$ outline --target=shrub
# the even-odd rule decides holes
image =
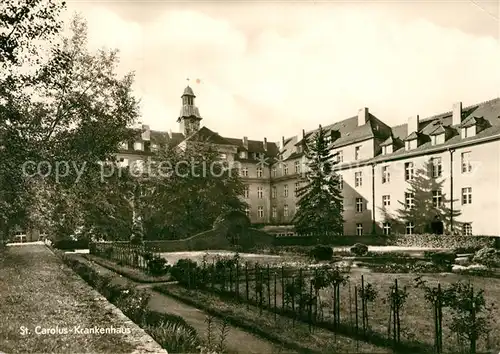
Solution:
[[[178,322],[172,322],[168,321],[158,326],[147,326],[145,329],[161,346],[169,352],[176,353],[194,353],[200,345],[200,341],[196,330],[191,326]]]
[[[435,265],[440,266],[449,267],[453,264],[456,257],[455,253],[451,251],[440,251],[434,253],[430,255],[431,260]]]
[[[71,239],[61,239],[54,242],[53,247],[62,250],[66,250],[68,251],[78,249],[88,249],[89,247],[89,243],[88,239],[73,240]]]
[[[321,245],[317,245],[319,246],[316,246],[310,251],[309,256],[315,260],[318,261],[326,261],[330,260],[333,256],[333,249],[329,246]]]
[[[199,271],[198,264],[194,261],[190,259],[179,259],[175,265],[171,267],[170,271],[173,278],[182,284],[187,284],[190,280],[191,275],[195,272]]]
[[[363,256],[367,254],[368,252],[368,246],[365,245],[360,243],[356,243],[355,245],[350,248],[350,252],[355,255],[358,256]]]
[[[147,259],[145,255],[144,257],[147,263],[147,269],[148,273],[154,276],[161,276],[166,275],[170,267],[165,259],[158,255],[152,255],[149,258],[149,255]]]
[[[482,248],[478,246],[471,246],[467,247],[458,247],[453,249],[453,252],[456,254],[471,254],[477,252],[477,251]]]
[[[493,248],[486,247],[481,249],[476,252],[473,258],[473,262],[476,263],[489,267],[500,267],[500,253],[496,250]]]

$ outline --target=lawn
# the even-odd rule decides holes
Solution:
[[[108,352],[129,353],[139,350],[145,345],[145,333],[127,319],[119,315],[109,307],[109,303],[104,301],[79,277],[44,246],[39,244],[8,247],[2,254],[0,260],[0,339],[0,352],[13,353],[71,352],[104,353]],[[83,330],[95,329],[107,331],[103,334],[85,334]],[[53,334],[41,334],[42,329],[49,329]],[[152,348],[161,349],[153,341]],[[60,334],[67,330],[68,334]]]

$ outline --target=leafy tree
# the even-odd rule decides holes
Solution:
[[[385,219],[391,223],[393,227],[401,232],[405,232],[405,226],[407,222],[413,222],[415,226],[414,233],[433,233],[431,225],[433,221],[440,220],[448,233],[458,232],[461,228],[461,223],[456,220],[461,214],[459,210],[454,209],[453,214],[449,207],[450,201],[447,197],[443,187],[445,181],[432,177],[433,166],[430,162],[422,168],[417,169],[413,179],[408,181],[408,187],[405,193],[410,193],[414,199],[414,206],[410,208],[406,206],[405,200],[399,202],[400,208],[396,210],[396,215],[391,215],[386,209],[382,209]],[[441,202],[439,203],[433,199],[433,192],[441,191]],[[451,217],[453,217],[453,230],[450,229]]]
[[[220,160],[219,154],[214,147],[203,142],[190,143],[184,148],[170,146],[160,151],[151,160],[151,170],[158,172],[151,174],[141,187],[143,191],[139,199],[138,206],[144,225],[145,239],[159,239],[163,238],[174,239],[189,237],[197,233],[211,229],[216,219],[223,213],[231,211],[243,211],[247,205],[240,198],[243,194],[243,185],[236,170],[225,161]]]
[[[120,142],[130,139],[131,132],[127,127],[138,118],[138,103],[132,95],[133,73],[118,78],[115,71],[118,60],[118,52],[101,50],[96,53],[89,52],[87,48],[87,28],[84,20],[76,15],[71,22],[72,36],[52,36],[46,58],[29,77],[25,75],[12,76],[2,81],[3,100],[0,104],[0,113],[7,122],[0,126],[5,147],[2,152],[3,159],[0,179],[13,181],[8,189],[3,185],[2,206],[10,205],[11,209],[1,208],[4,230],[15,224],[27,224],[29,214],[28,205],[51,205],[53,209],[45,212],[46,220],[59,236],[72,234],[78,226],[93,225],[110,235],[112,228],[118,233],[127,228],[124,220],[130,211],[122,197],[126,182],[116,176],[103,179],[101,161],[113,161]],[[21,167],[25,161],[32,161],[34,165],[44,161],[45,167],[40,171],[46,174],[43,187],[33,170],[24,173]],[[40,12],[40,19],[44,19],[48,12],[53,11],[53,22],[57,23],[57,11],[49,6]],[[21,46],[30,41],[21,39],[17,42]],[[57,175],[54,169],[58,164],[61,172]],[[37,193],[37,188],[45,189],[46,193]],[[28,4],[42,4],[39,0]],[[46,20],[54,29],[55,24]],[[18,62],[11,59],[11,66]]]
[[[333,170],[333,166],[337,163],[334,159],[335,154],[332,154],[327,142],[325,132],[321,126],[312,139],[304,144],[304,152],[308,162],[308,167],[306,174],[307,183],[297,191],[300,199],[298,203],[299,208],[294,217],[293,222],[296,230],[299,234],[312,233],[316,233],[321,234],[326,233],[341,234],[343,229],[342,204],[342,198],[339,184],[340,180]]]
[[[28,112],[27,107],[31,101],[32,84],[37,80],[37,71],[43,63],[43,49],[55,36],[61,28],[61,22],[58,18],[60,13],[65,7],[65,2],[38,0],[21,1],[11,0],[5,0],[0,3],[0,248],[4,243],[4,239],[16,225],[24,222],[28,214],[28,210],[34,203],[33,196],[31,192],[32,184],[26,183],[19,167],[36,152],[36,148],[30,145],[27,137],[31,135],[27,131],[31,123],[26,118]]]

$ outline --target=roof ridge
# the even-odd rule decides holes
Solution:
[[[498,97],[470,105],[468,106],[462,107],[462,111],[472,109],[472,108],[491,103],[495,101],[500,99],[500,95]],[[448,111],[433,115],[420,120],[420,122],[425,122],[444,116],[451,115],[453,111],[451,110],[449,111]]]

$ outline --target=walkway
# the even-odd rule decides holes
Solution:
[[[208,315],[204,312],[194,307],[185,304],[158,292],[151,290],[151,296],[149,305],[152,310],[162,313],[167,313],[177,315],[183,317],[188,324],[195,328],[200,336],[206,336],[207,325],[205,321]],[[294,353],[290,351],[284,351],[273,343],[236,327],[229,326],[229,334],[225,341],[225,346],[230,353],[260,354],[283,353]],[[115,282],[120,284],[129,286],[134,285],[140,288],[150,288],[152,285],[136,283],[124,277],[116,278]],[[117,275],[114,272],[93,262],[95,270],[102,274]],[[221,320],[215,320],[218,329],[220,328]],[[214,336],[218,337],[219,333],[215,332]]]
[[[24,244],[10,246],[0,252],[0,352],[11,353],[40,353],[45,352],[80,353],[166,353],[146,332],[136,325],[68,268],[44,244]]]

